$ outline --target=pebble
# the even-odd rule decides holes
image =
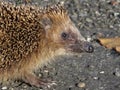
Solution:
[[[115,73],[116,76],[119,77],[120,77],[120,69],[118,68],[116,68]]]
[[[79,16],[82,17],[86,17],[87,16],[87,12],[85,11],[80,11]]]
[[[44,70],[45,74],[46,73],[50,72],[48,70]]]
[[[23,88],[26,89],[27,87],[27,85],[24,85]]]
[[[100,71],[100,74],[104,74],[105,72],[104,71]]]
[[[4,86],[0,89],[5,90],[7,90],[7,88],[8,87]]]
[[[110,28],[114,28],[114,26],[113,25],[109,25]]]
[[[93,22],[90,18],[86,18],[86,20],[88,23],[92,23]]]
[[[114,14],[115,17],[119,15],[120,13],[116,12]]]
[[[83,82],[81,82],[76,85],[80,88],[83,88],[87,85]]]
[[[88,43],[89,42],[93,40],[92,39],[89,35],[87,38]]]
[[[103,87],[99,87],[100,90],[103,90],[105,88]]]
[[[10,90],[14,90],[14,88],[10,88]]]
[[[103,37],[106,36],[102,33],[98,32],[97,35],[97,37]]]
[[[39,77],[42,77],[42,74],[38,74]]]
[[[95,14],[98,16],[102,15],[100,14],[99,11],[95,11]]]
[[[98,80],[100,78],[96,77],[93,77],[93,79]]]

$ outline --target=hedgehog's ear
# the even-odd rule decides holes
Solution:
[[[41,21],[41,23],[43,27],[45,30],[49,30],[51,28],[52,24],[53,23],[51,19],[47,17],[43,17]]]

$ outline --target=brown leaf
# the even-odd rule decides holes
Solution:
[[[120,52],[120,46],[118,46],[117,48],[116,46],[116,51]]]
[[[106,47],[107,48],[111,49],[115,49],[116,51],[120,52],[120,37],[115,37],[117,38],[100,38],[98,39],[102,45]]]

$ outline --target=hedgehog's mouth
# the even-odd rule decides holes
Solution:
[[[82,41],[77,41],[73,44],[68,45],[68,51],[73,52],[79,53],[83,52],[92,53],[94,50],[93,46],[88,42]]]

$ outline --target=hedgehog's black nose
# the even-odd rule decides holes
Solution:
[[[84,47],[84,50],[89,53],[92,53],[94,50],[93,46],[89,43],[86,43]]]

